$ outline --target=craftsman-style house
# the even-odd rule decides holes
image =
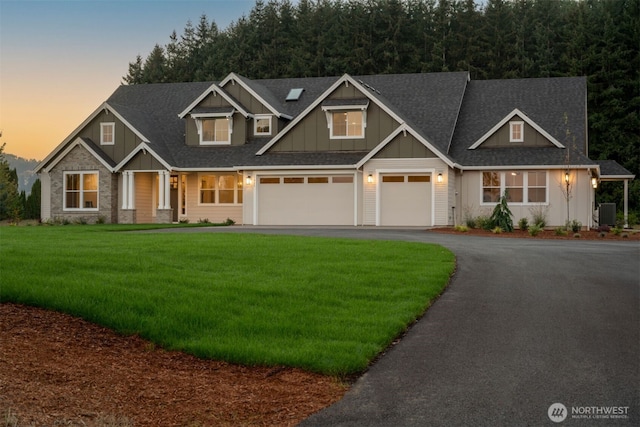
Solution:
[[[460,223],[466,215],[488,214],[506,191],[515,221],[543,208],[551,226],[564,224],[568,215],[588,227],[594,225],[594,188],[601,179],[633,179],[633,174],[607,162],[615,177],[604,175],[604,168],[588,158],[586,92],[586,78],[560,78],[471,81],[467,72],[442,73],[252,80],[233,73],[220,82],[121,86],[37,166],[42,180],[42,218],[101,220],[114,223],[168,223],[182,220],[222,222],[230,218],[238,224],[268,225],[443,226]]]

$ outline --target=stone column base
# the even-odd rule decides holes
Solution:
[[[173,217],[172,212],[173,214],[173,209],[157,209],[156,212],[155,223],[166,224],[170,224],[174,221],[172,221]]]
[[[134,209],[120,209],[118,212],[118,223],[123,224],[135,224],[136,222],[136,210]]]

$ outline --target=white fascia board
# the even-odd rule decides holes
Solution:
[[[234,167],[239,170],[264,171],[270,171],[282,170],[293,171],[298,170],[302,171],[307,170],[312,170],[316,171],[321,170],[325,170],[327,171],[339,169],[344,170],[355,170],[357,165],[292,165],[270,166],[240,166]]]
[[[261,149],[255,155],[262,155],[295,126],[301,121],[334,91],[346,82],[362,89],[361,92],[371,101],[372,101],[382,109],[399,123],[404,125],[404,120],[399,117],[383,103],[379,101],[376,97],[372,96],[367,89],[361,87],[363,86],[346,73],[341,77],[323,93],[291,122],[277,135],[271,140]]]
[[[481,138],[467,149],[475,149],[483,143],[499,129],[503,126],[514,117],[517,115],[524,121],[534,128],[534,129],[540,133],[557,147],[560,148],[565,148],[563,144],[558,141],[526,115],[516,108],[508,115],[481,137]]]
[[[427,140],[421,136],[405,123],[400,126],[372,150],[355,165],[359,170],[365,163],[371,159],[397,136],[402,132],[409,133],[428,149],[437,155],[439,159],[446,163],[448,166],[453,168],[455,165],[449,158],[445,156]]]
[[[182,119],[194,108],[203,100],[210,94],[214,92],[219,95],[223,97],[228,103],[241,113],[245,118],[249,117],[249,112],[236,102],[219,87],[214,83],[208,88],[199,96],[183,111],[177,116]]]
[[[238,83],[240,85],[246,90],[255,98],[270,110],[273,114],[279,118],[285,118],[289,120],[293,117],[283,114],[270,104],[266,101],[241,79],[233,72],[232,72],[220,83],[220,87],[224,87],[227,83],[232,82]]]
[[[244,169],[233,166],[231,167],[217,167],[209,168],[205,167],[199,168],[183,168],[177,167],[172,169],[173,171],[178,172],[228,172],[233,171],[238,173]]]
[[[628,179],[630,180],[635,179],[635,175],[600,175],[601,180],[603,181],[616,180],[624,179]]]
[[[49,164],[44,170],[47,173],[49,173],[53,167],[54,167],[76,147],[81,146],[91,153],[93,157],[97,159],[101,164],[111,172],[115,170],[112,166],[105,162],[103,158],[99,155],[87,144],[79,137],[78,137],[63,150],[59,152],[54,161]],[[37,169],[36,172],[40,172]]]
[[[577,169],[597,170],[597,165],[527,165],[487,166],[466,166],[455,164],[456,167],[464,171],[476,171],[480,170],[484,171],[503,170],[564,170],[568,169],[572,170]]]
[[[105,102],[105,104],[104,104],[108,110],[114,114],[119,120],[140,138],[143,142],[148,143],[150,142],[148,138],[147,138],[133,126],[118,113],[117,110]]]
[[[114,169],[116,171],[120,170],[132,159],[141,151],[146,151],[149,153],[169,171],[174,169],[152,149],[148,144],[143,142],[141,143],[124,158]]]

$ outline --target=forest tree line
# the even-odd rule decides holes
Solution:
[[[253,79],[353,75],[456,71],[468,71],[474,80],[574,76],[588,76],[589,147],[591,159],[614,159],[638,176],[630,185],[630,208],[640,212],[640,0],[448,0],[301,0],[295,3],[285,0],[258,1],[249,13],[221,30],[215,23],[215,1],[211,7],[211,20],[204,13],[195,25],[189,20],[181,34],[171,33],[167,45],[156,44],[147,57],[136,56],[123,80],[128,84],[198,81],[219,81],[232,71]],[[615,201],[621,208],[623,186],[619,183],[604,183],[597,193],[597,203]]]

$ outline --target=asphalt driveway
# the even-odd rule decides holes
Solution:
[[[359,228],[321,229],[306,228],[280,229],[232,227],[216,231],[273,233],[433,242],[450,248],[457,256],[457,270],[447,290],[402,340],[363,375],[341,401],[303,421],[302,426],[412,426],[555,425],[547,414],[551,404],[563,403],[568,415],[561,425],[640,425],[640,245],[633,242],[603,242],[519,239],[447,235],[413,230]]]

